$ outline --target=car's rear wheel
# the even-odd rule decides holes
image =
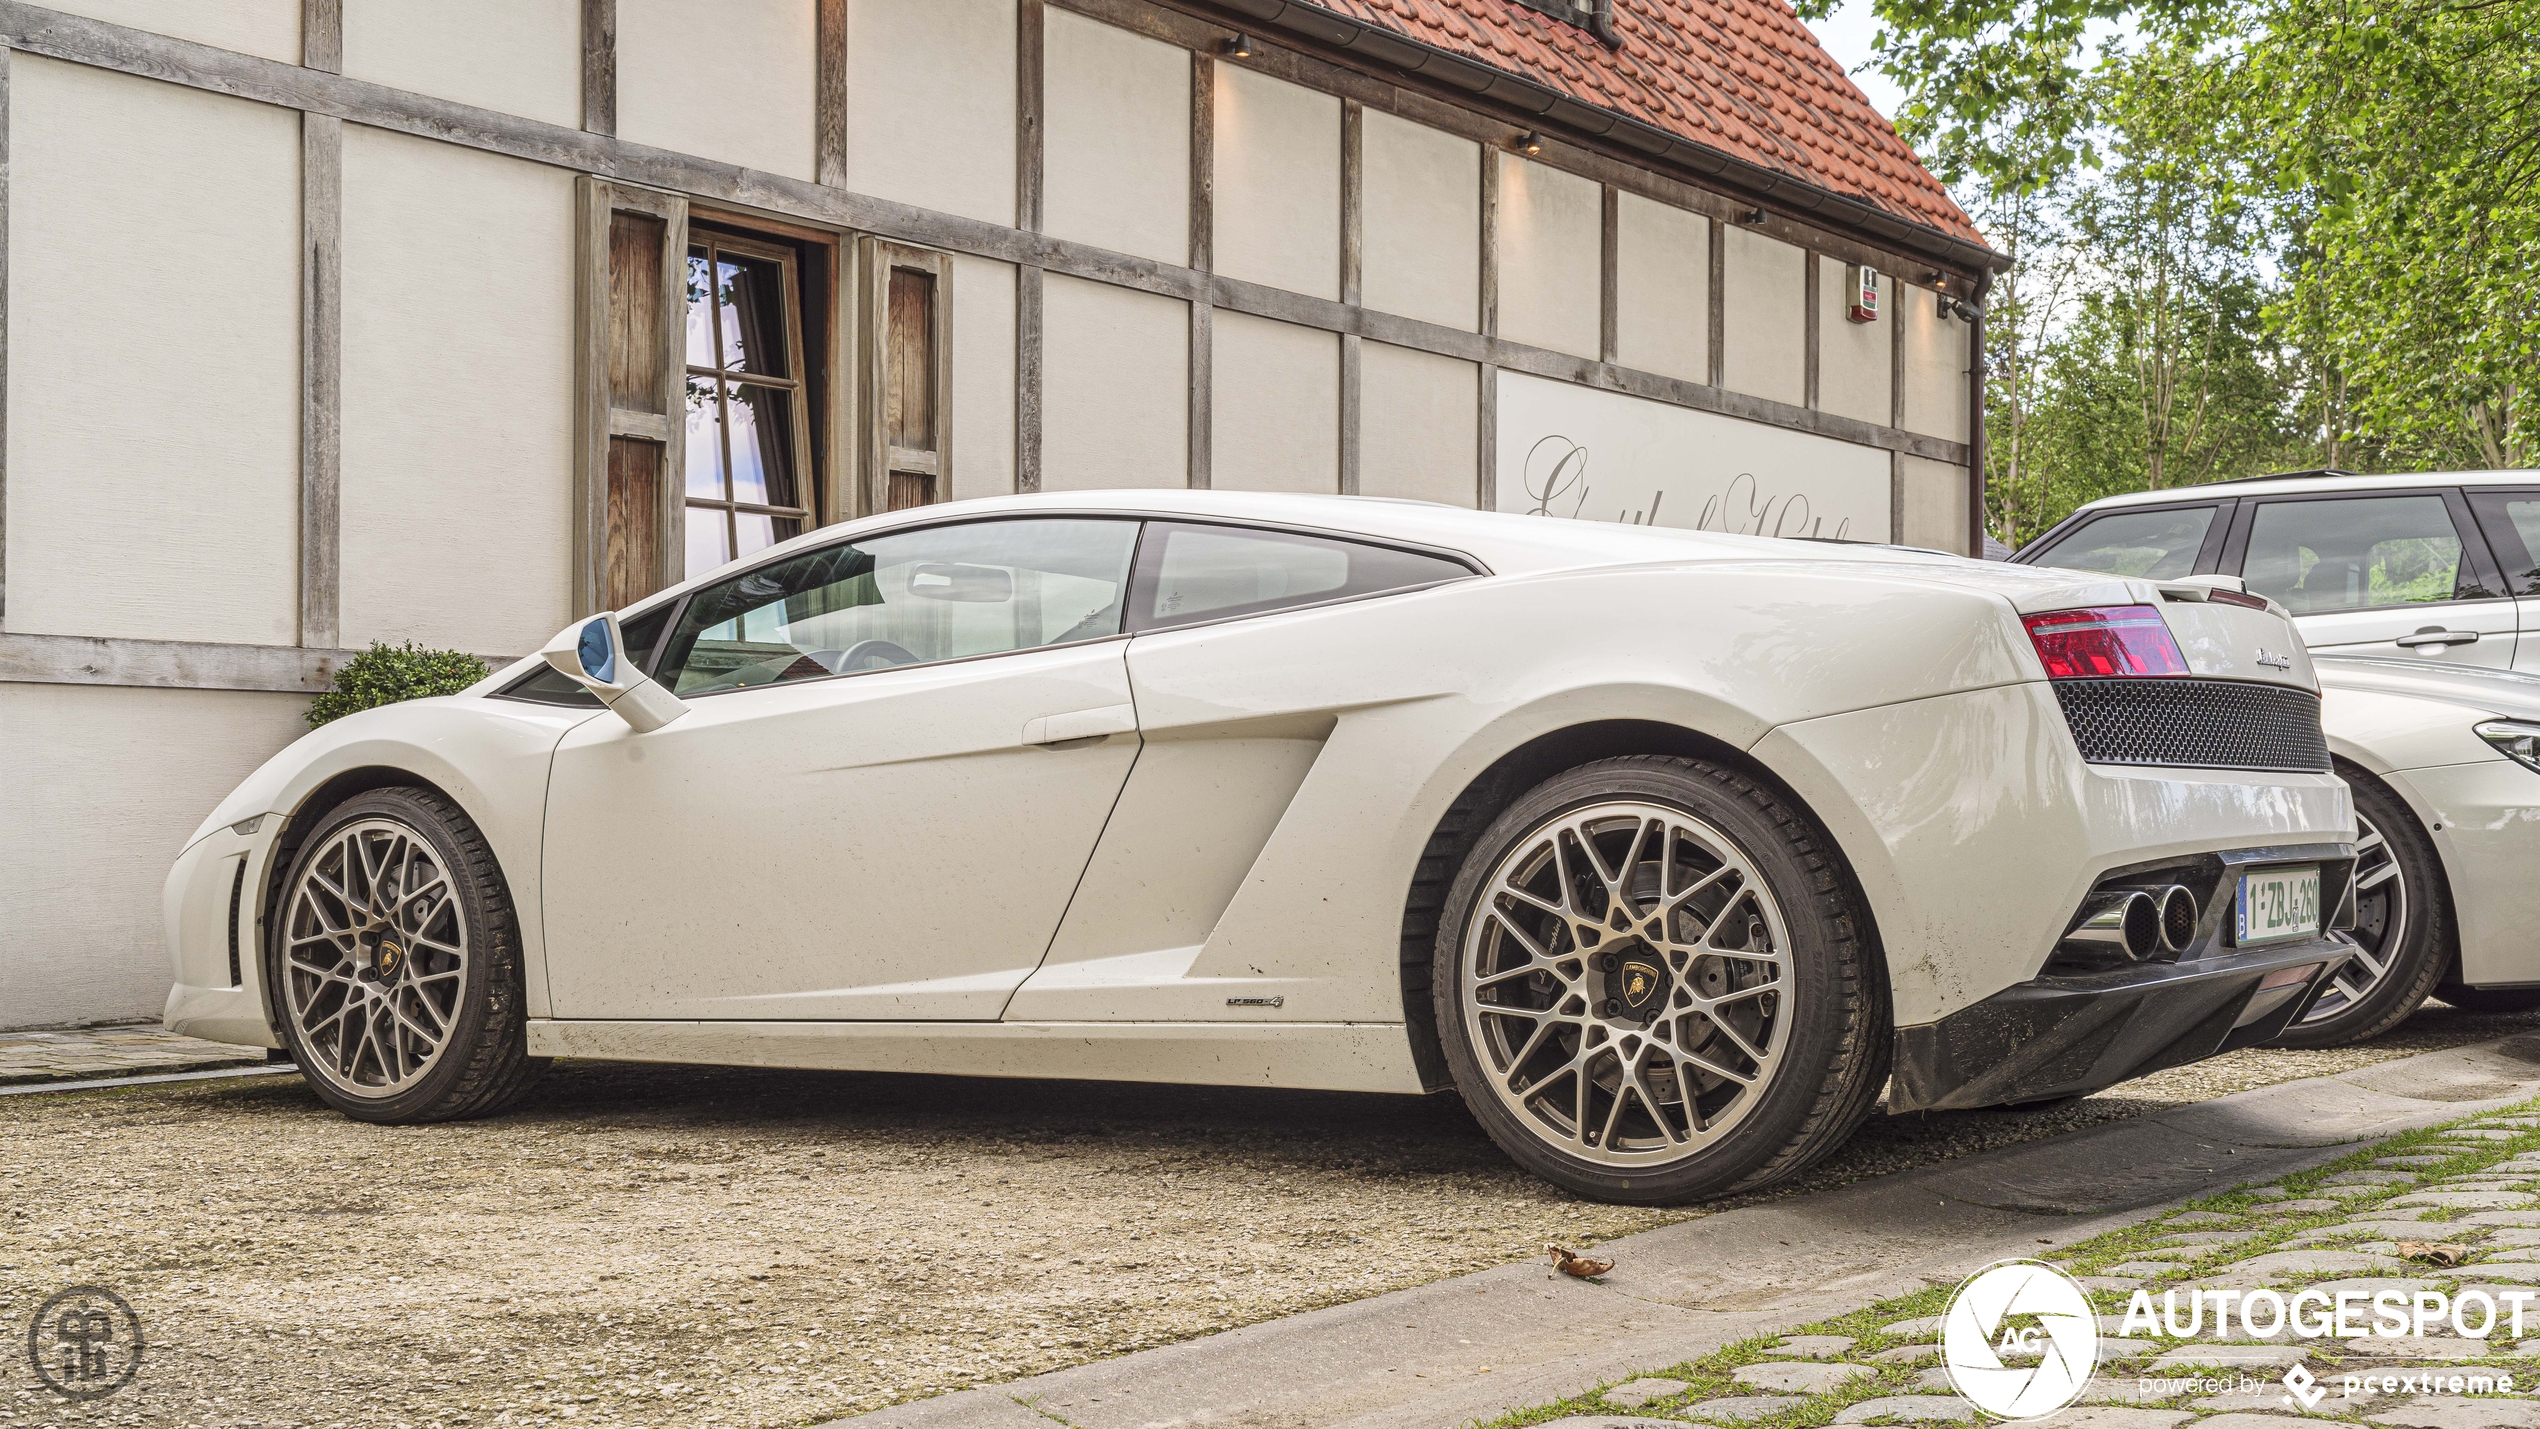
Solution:
[[[1866,1115],[1886,1077],[1890,1047],[1885,985],[1851,881],[1823,830],[1784,797],[1733,767],[1678,756],[1605,759],[1555,776],[1517,799],[1476,841],[1448,892],[1437,933],[1431,988],[1442,1046],[1461,1096],[1494,1140],[1521,1165],[1565,1187],[1599,1199],[1660,1204],[1763,1185],[1796,1172],[1848,1137]]]
[[[2358,823],[2354,956],[2301,1018],[2274,1041],[2277,1046],[2304,1048],[2340,1047],[2382,1034],[2413,1013],[2433,990],[2452,958],[2453,930],[2437,856],[2425,831],[2396,793],[2359,769],[2340,766],[2354,793]]]
[[[352,1117],[377,1123],[429,1122],[486,1114],[518,1100],[546,1064],[526,1055],[524,994],[514,911],[496,861],[476,825],[448,799],[421,788],[390,788],[366,793],[330,811],[301,845],[286,880],[266,948],[267,980],[285,1045],[320,1098]]]

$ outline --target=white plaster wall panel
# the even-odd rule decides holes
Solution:
[[[1240,279],[1331,300],[1340,298],[1341,108],[1339,99],[1229,64],[1215,70],[1213,262],[1215,271]]]
[[[1054,236],[1178,264],[1189,260],[1190,54],[1185,50],[1053,7],[1045,15],[1044,143],[1045,230]]]
[[[160,889],[187,837],[223,796],[265,759],[305,731],[306,695],[41,684],[0,684],[0,789],[7,789],[8,816],[0,819],[0,908],[8,909],[8,936],[0,939],[0,1029],[123,1017],[158,1017],[171,980],[161,921]]]
[[[1362,304],[1366,307],[1469,331],[1477,327],[1480,261],[1480,144],[1371,109],[1362,112]]]
[[[851,0],[848,29],[848,184],[854,191],[1008,226],[1015,220],[1016,170],[1015,76],[1017,24],[1015,0]]]
[[[1334,494],[1338,492],[1339,337],[1331,333],[1223,309],[1213,314],[1211,487],[1221,489]]]
[[[574,205],[570,172],[363,126],[346,126],[344,163],[342,447],[342,624],[346,645],[405,640],[491,655],[535,650],[570,618]]]
[[[949,496],[956,499],[1013,493],[1015,487],[1015,352],[1017,301],[1016,270],[1012,264],[956,254],[952,279],[952,471]]]
[[[1902,544],[1965,554],[1969,553],[1969,486],[1967,468],[1913,456],[1899,455],[1898,541]]]
[[[1876,285],[1880,298],[1878,320],[1866,323],[1851,322],[1849,311],[1853,294],[1851,267],[1839,259],[1819,255],[1819,408],[1836,414],[1885,426],[1893,423],[1894,324],[1899,320],[1894,299],[1894,278],[1880,273]]]
[[[1478,504],[1478,368],[1461,360],[1368,341],[1361,348],[1360,494],[1426,500],[1468,507]]]
[[[302,61],[300,0],[120,0],[58,0],[48,8],[296,65]]]
[[[1727,388],[1796,406],[1805,400],[1806,320],[1806,251],[1733,224],[1724,227],[1723,349],[1722,382]]]
[[[1771,536],[1885,540],[1890,529],[1890,458],[1886,451],[1769,425],[1502,370],[1498,374],[1497,510]]]
[[[1709,383],[1709,219],[1626,191],[1618,196],[1617,235],[1617,362],[1625,366],[1705,384]]]
[[[279,644],[296,640],[299,415],[299,115],[286,110],[22,53],[14,58],[10,99],[11,159],[7,475],[7,625],[12,631]]]
[[[1042,490],[1186,486],[1188,482],[1188,405],[1189,305],[1178,300],[1053,273],[1045,278]]]
[[[1956,318],[1941,318],[1935,291],[1910,285],[1900,285],[1897,306],[1903,329],[1904,398],[1901,425],[1911,431],[1958,441],[1968,439],[1968,324]]]
[[[580,127],[580,0],[343,0],[344,73],[352,77],[566,127]]]
[[[817,48],[815,0],[720,0],[708,7],[687,0],[617,0],[618,136],[629,141],[807,180],[814,178]]]
[[[1499,334],[1509,340],[1596,359],[1601,347],[1602,190],[1588,179],[1501,152],[1499,227]]]

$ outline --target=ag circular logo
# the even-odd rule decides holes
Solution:
[[[27,1348],[30,1364],[45,1385],[71,1400],[96,1400],[111,1394],[129,1384],[137,1371],[144,1347],[140,1323],[128,1303],[105,1286],[84,1285],[62,1290],[42,1305],[28,1329]]]
[[[1961,1285],[1943,1315],[1941,1349],[1950,1380],[1962,1396],[1989,1415],[2006,1419],[2030,1419],[2058,1411],[2078,1398],[2097,1366],[2097,1320],[2082,1287],[2056,1267],[2031,1260],[2008,1260],[1987,1267]]]

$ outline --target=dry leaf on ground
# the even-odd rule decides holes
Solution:
[[[1556,1244],[1547,1244],[1545,1249],[1552,1256],[1555,1269],[1575,1277],[1590,1278],[1602,1275],[1613,1268],[1614,1262],[1610,1259],[1601,1259],[1582,1256]]]
[[[2398,1253],[2404,1258],[2422,1260],[2440,1266],[2451,1267],[2461,1265],[2470,1253],[2470,1246],[2458,1243],[2433,1243],[2414,1241],[2397,1242]]]

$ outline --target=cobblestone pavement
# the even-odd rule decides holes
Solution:
[[[2152,1219],[2045,1255],[2088,1288],[2101,1315],[2098,1373],[2075,1406],[2033,1422],[2063,1429],[2283,1429],[2317,1419],[2398,1429],[2534,1429],[2540,1413],[2540,1307],[2527,1304],[2540,1280],[2540,1102],[2389,1140],[2304,1173],[2198,1200]],[[1983,1422],[1973,1406],[1953,1392],[1936,1345],[1938,1318],[1955,1287],[1942,1284],[1793,1331],[1730,1345],[1720,1351],[1496,1420],[1488,1428],[1635,1429],[1698,1423],[1732,1429],[1811,1429],[1815,1426]],[[2393,1291],[2409,1307],[2419,1291],[2483,1289],[2501,1305],[2506,1291],[2525,1291],[2527,1314],[2501,1312],[2483,1340],[2436,1323],[2425,1337],[2305,1337],[2293,1329],[2255,1336],[2234,1320],[2230,1337],[2168,1335],[2166,1325],[2127,1330],[2125,1312],[2135,1292],[2176,1290],[2182,1319],[2195,1290],[2275,1290],[2286,1300],[2314,1285],[2328,1293],[2363,1292],[2357,1328],[2374,1329],[2371,1296]],[[2309,1410],[2298,1406],[2283,1378],[2300,1363],[2327,1393]]]
[[[61,1030],[0,1032],[0,1085],[181,1072],[262,1063],[266,1057],[262,1049],[236,1046],[174,1035],[151,1023]]]

